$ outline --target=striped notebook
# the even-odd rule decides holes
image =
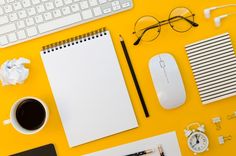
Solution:
[[[236,59],[229,33],[225,33],[223,34],[185,46],[187,53],[191,66],[201,99],[202,103],[207,104],[219,100],[236,95]]]

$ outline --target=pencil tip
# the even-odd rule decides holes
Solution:
[[[119,34],[120,40],[121,41],[123,41],[123,37],[120,35]]]

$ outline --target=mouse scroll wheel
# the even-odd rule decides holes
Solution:
[[[166,66],[164,61],[162,60],[160,60],[160,63],[159,61],[161,68],[165,68]]]

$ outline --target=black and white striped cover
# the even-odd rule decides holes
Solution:
[[[236,95],[236,58],[230,37],[229,33],[225,33],[220,35],[188,45],[185,47],[186,49],[189,60],[200,95],[202,103],[206,104],[222,99]]]

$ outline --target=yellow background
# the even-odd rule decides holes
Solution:
[[[235,0],[140,0],[134,0],[134,8],[129,11],[69,29],[17,45],[8,48],[0,49],[0,64],[9,59],[23,57],[30,59],[33,62],[28,66],[30,69],[30,75],[27,81],[22,85],[4,87],[0,86],[0,120],[8,119],[10,109],[13,103],[18,99],[25,96],[35,96],[43,100],[48,104],[50,111],[50,116],[49,121],[44,129],[37,134],[28,136],[20,134],[11,126],[4,126],[0,123],[0,156],[4,156],[50,143],[54,144],[59,156],[76,156],[104,149],[171,131],[176,131],[183,156],[191,156],[192,152],[188,148],[183,132],[184,128],[191,122],[198,121],[205,124],[210,141],[209,151],[201,155],[212,156],[236,155],[236,119],[227,121],[226,116],[236,111],[236,96],[207,105],[201,105],[199,96],[190,67],[184,47],[187,44],[216,35],[226,32],[230,33],[235,48],[236,46],[236,16],[233,16],[223,21],[223,26],[217,29],[213,23],[213,19],[205,19],[203,15],[203,9],[211,6],[234,3]],[[106,26],[111,32],[114,43],[128,87],[139,124],[139,128],[73,148],[69,148],[62,126],[56,106],[39,53],[42,46],[57,41],[90,31]],[[148,67],[148,61],[153,56],[164,52],[171,53],[176,59],[182,74],[187,94],[187,101],[183,106],[175,110],[164,110],[159,103],[153,86]],[[151,15],[161,20],[167,19],[169,14],[172,9],[179,6],[186,6],[196,14],[196,21],[201,25],[197,28],[193,28],[189,32],[181,34],[174,31],[168,26],[162,27],[162,32],[158,39],[150,43],[141,43],[141,45],[136,47],[132,45],[136,38],[132,34],[134,24],[138,18],[144,15]],[[145,118],[135,87],[118,38],[118,34],[122,34],[126,42],[141,88],[151,116],[149,119]],[[215,126],[211,121],[212,117],[222,116],[222,131],[217,131]],[[219,135],[232,135],[233,139],[223,145],[219,145],[217,139]],[[229,12],[233,12],[236,8],[236,7],[224,9],[212,12],[214,16]]]

